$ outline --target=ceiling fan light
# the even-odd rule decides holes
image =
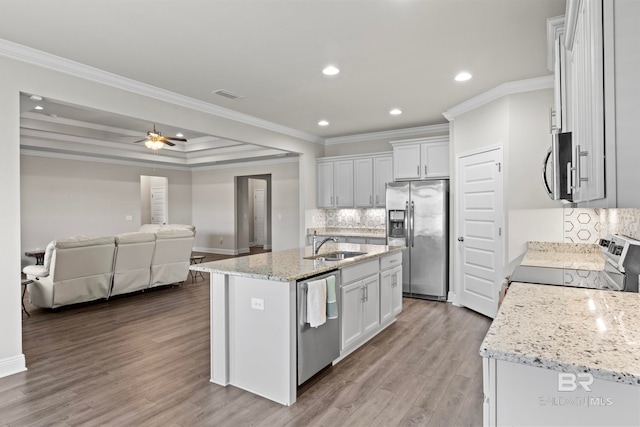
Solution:
[[[162,141],[156,140],[148,140],[144,142],[146,147],[155,151],[163,148],[164,144]]]

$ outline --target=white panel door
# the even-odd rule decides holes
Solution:
[[[255,189],[254,193],[254,241],[256,245],[264,245],[265,243],[266,226],[265,217],[265,189]]]
[[[499,287],[503,277],[503,240],[502,236],[503,216],[502,148],[492,150],[458,158],[458,202],[459,210],[458,233],[460,277],[461,282],[460,293],[460,303],[469,308],[490,317],[495,317],[497,311]]]
[[[373,207],[373,159],[369,158],[359,159],[354,160],[355,200],[355,207],[364,208]]]
[[[168,211],[167,202],[166,187],[153,187],[150,189],[151,193],[151,208],[152,224],[166,224],[168,220]]]
[[[379,275],[372,276],[363,280],[364,291],[363,312],[363,333],[365,334],[377,328],[380,324],[380,294]]]

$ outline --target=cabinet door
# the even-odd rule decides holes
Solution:
[[[354,160],[354,189],[355,207],[365,208],[369,207],[373,207],[374,200],[373,197],[373,161],[370,157],[369,158],[361,159]]]
[[[407,145],[397,146],[393,148],[393,159],[394,167],[393,174],[396,179],[418,179],[421,177],[420,168],[420,144],[411,144]]]
[[[321,208],[330,208],[334,207],[333,201],[334,197],[333,193],[334,183],[333,179],[334,175],[333,166],[333,162],[319,162],[317,165],[317,205]]]
[[[422,177],[426,178],[439,177],[449,177],[449,144],[445,143],[433,143],[431,144],[422,144],[421,149]]]
[[[393,182],[393,159],[392,155],[387,157],[374,158],[373,178],[374,182],[374,207],[378,208],[382,208],[386,206],[386,183]]]
[[[380,273],[380,319],[381,325],[391,321],[393,314],[393,295],[392,297],[393,289],[393,269],[388,269]]]
[[[341,304],[342,330],[341,351],[358,341],[362,336],[362,311],[364,295],[363,281],[357,281],[340,288],[341,296]]]
[[[396,317],[402,310],[402,267],[401,265],[392,269],[391,278],[391,293],[392,317]]]
[[[379,275],[377,274],[363,280],[363,284],[365,291],[365,296],[363,304],[363,333],[366,334],[371,331],[376,330],[380,324],[380,296]]]
[[[342,160],[333,162],[334,172],[334,179],[333,184],[335,200],[334,206],[338,208],[345,208],[354,207],[353,191],[354,181],[353,160]]]

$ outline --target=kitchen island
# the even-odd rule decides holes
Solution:
[[[332,271],[356,271],[362,266],[375,266],[376,276],[383,260],[390,258],[401,261],[401,251],[405,248],[379,245],[328,243],[323,246],[320,254],[338,251],[361,252],[365,254],[337,261],[329,261],[321,257],[313,259],[311,247],[260,254],[193,265],[189,269],[210,273],[211,371],[211,381],[222,386],[233,385],[285,405],[292,405],[296,400],[296,283],[301,280]],[[391,323],[379,323],[376,333]],[[344,314],[342,306],[339,315],[340,320]],[[353,346],[345,350],[353,351]]]
[[[481,346],[480,354],[483,358],[484,390],[484,425],[540,425],[640,425],[640,294],[636,293],[517,283],[512,283],[504,301]]]

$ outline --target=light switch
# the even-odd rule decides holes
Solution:
[[[133,220],[133,216],[131,215],[126,215],[125,220],[127,221],[131,221]]]

